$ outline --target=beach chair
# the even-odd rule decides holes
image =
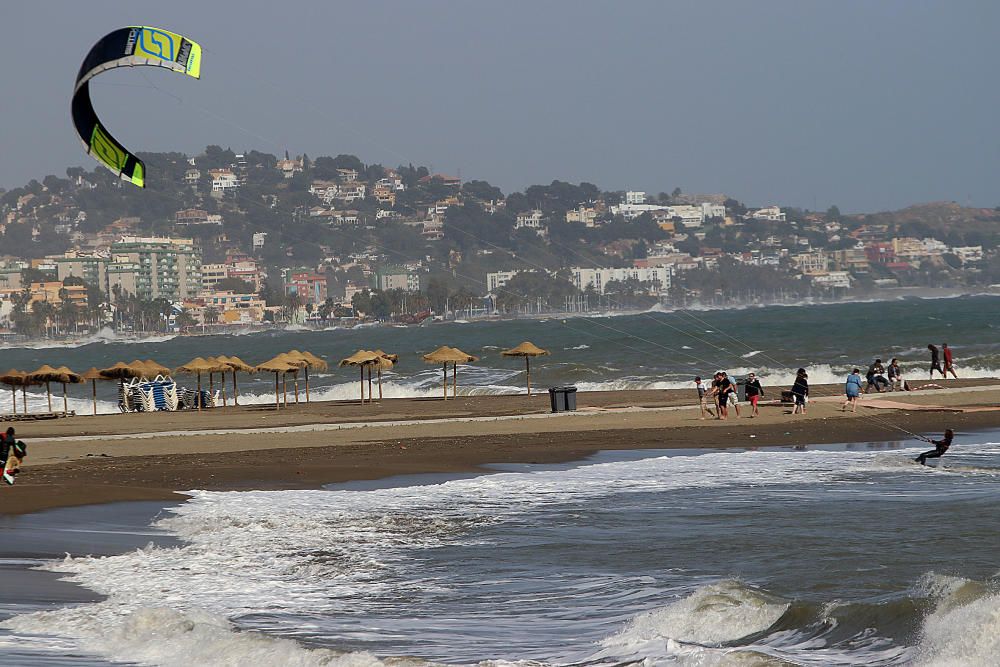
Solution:
[[[176,383],[170,382],[168,386],[165,389],[165,393],[167,405],[167,409],[171,411],[176,411],[179,406],[179,400]]]

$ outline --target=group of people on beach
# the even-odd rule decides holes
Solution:
[[[697,375],[694,380],[698,394],[701,413],[701,419],[705,419],[706,413],[716,419],[727,419],[729,415],[729,406],[735,409],[736,417],[740,417],[740,404],[737,385],[728,375],[726,371],[719,371],[714,374],[710,387],[706,387],[701,377]],[[744,383],[746,400],[750,403],[751,409],[748,417],[753,418],[759,416],[758,404],[764,393],[762,385],[753,372],[746,376]]]

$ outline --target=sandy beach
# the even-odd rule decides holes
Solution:
[[[16,485],[1,489],[0,513],[17,514],[52,508],[119,501],[179,499],[178,492],[195,489],[224,490],[314,488],[328,483],[379,478],[401,474],[470,471],[490,463],[567,461],[582,458],[598,450],[780,446],[829,443],[860,443],[913,438],[908,433],[936,433],[949,426],[958,432],[1000,426],[1000,383],[990,379],[951,381],[942,389],[866,396],[856,414],[840,412],[840,385],[813,386],[808,414],[792,416],[784,405],[763,405],[760,418],[732,417],[728,421],[702,420],[688,390],[579,393],[577,413],[550,414],[548,395],[460,397],[456,400],[388,399],[371,405],[337,402],[302,403],[277,412],[260,406],[223,408],[205,412],[105,415],[16,424],[19,437],[29,443],[29,457]]]

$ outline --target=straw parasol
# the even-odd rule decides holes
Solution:
[[[237,356],[217,357],[217,359],[224,362],[232,371],[233,377],[234,405],[238,405],[238,388],[236,376],[237,371],[252,373],[256,372],[256,368],[248,364]]]
[[[307,362],[300,357],[285,352],[277,355],[274,359],[283,361],[294,368],[287,371],[293,373],[294,401],[296,405],[299,401],[298,372],[307,366]],[[287,406],[286,380],[287,375],[282,375],[282,382],[283,404]]]
[[[364,379],[365,367],[379,363],[379,357],[375,352],[364,350],[359,350],[352,355],[340,361],[339,366],[359,366],[361,375],[361,403],[363,404],[365,400],[364,395]],[[369,401],[372,401],[371,390],[369,387]]]
[[[312,368],[323,371],[327,370],[328,366],[326,361],[307,351],[301,352],[294,349],[285,354],[288,356],[300,360],[304,363],[303,368],[304,372],[306,396],[306,402],[310,401],[309,380],[309,369]]]
[[[528,397],[531,397],[530,358],[540,356],[550,355],[549,351],[540,348],[527,340],[514,348],[507,350],[501,352],[502,356],[515,357],[524,357],[526,364],[527,388]]]
[[[0,383],[11,386],[12,394],[12,398],[13,414],[17,415],[16,404],[16,388],[19,386],[23,387],[28,383],[27,374],[22,371],[15,369],[11,369],[0,376]],[[27,413],[27,404],[25,398],[24,405],[24,412]]]
[[[279,390],[278,375],[299,370],[299,366],[296,365],[278,355],[270,360],[263,362],[256,367],[257,371],[271,372],[275,373],[275,408],[280,409],[281,403],[279,395]]]
[[[60,381],[63,387],[64,414],[68,414],[68,402],[66,384],[71,383],[76,384],[85,382],[81,374],[76,373],[67,367],[65,366],[61,366],[56,369],[61,375]]]
[[[399,355],[386,353],[380,349],[376,349],[374,352],[379,358],[377,365],[376,363],[379,394],[380,401],[382,398],[382,371],[391,369],[398,361]],[[369,378],[370,376],[370,368],[369,370]]]
[[[92,367],[80,376],[83,381],[89,380],[92,381],[93,415],[97,415],[97,407],[96,384],[97,380],[107,380],[108,378],[101,373],[103,372],[94,367]]]
[[[443,383],[444,399],[447,400],[447,367],[448,363],[453,363],[453,398],[457,396],[457,366],[459,363],[466,364],[479,360],[475,356],[467,354],[459,349],[446,346],[442,346],[436,350],[426,355],[422,355],[425,362],[432,363],[439,363],[443,364]]]
[[[58,371],[47,364],[43,364],[42,366],[27,374],[28,380],[37,384],[45,383],[45,393],[49,400],[49,412],[52,412],[52,391],[49,387],[49,382],[61,382],[61,376]]]
[[[232,369],[228,364],[228,359],[224,355],[216,357],[206,357],[204,360],[215,367],[209,371],[209,393],[214,396],[214,373],[218,372],[222,374],[222,393],[224,407],[228,404],[225,389],[225,373]]]
[[[143,362],[144,367],[151,373],[154,378],[156,375],[171,376],[171,369],[158,363],[151,359],[148,359]]]
[[[198,397],[196,401],[198,410],[202,410],[201,381],[201,374],[207,372],[212,372],[218,370],[219,364],[208,361],[201,357],[197,357],[174,370],[178,373],[197,374],[197,385]]]
[[[131,365],[123,362],[117,362],[112,366],[98,371],[105,379],[117,379],[122,381],[136,377],[140,370],[139,368],[135,368]]]

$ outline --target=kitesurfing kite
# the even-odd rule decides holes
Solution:
[[[77,77],[72,100],[72,116],[75,127],[88,153],[122,178],[140,187],[145,187],[145,165],[138,157],[126,149],[113,137],[96,116],[89,93],[89,82],[96,75],[107,70],[127,66],[151,66],[162,67],[196,78],[200,78],[201,46],[178,34],[153,27],[133,26],[115,30],[98,41],[91,49],[84,60]]]

